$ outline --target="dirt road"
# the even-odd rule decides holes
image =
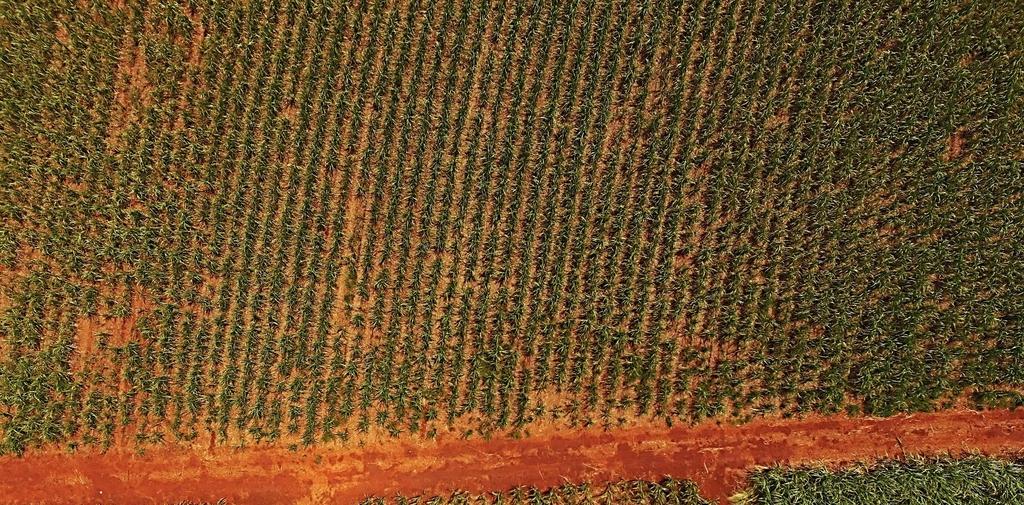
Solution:
[[[374,448],[339,447],[291,450],[278,447],[200,449],[180,447],[146,451],[144,455],[122,452],[68,454],[55,452],[0,458],[0,503],[168,503],[185,499],[214,501],[224,497],[231,503],[353,503],[368,495],[442,493],[456,488],[478,493],[524,485],[544,487],[587,480],[598,483],[625,478],[657,479],[666,476],[696,480],[705,496],[723,500],[740,487],[747,471],[757,465],[819,461],[840,462],[898,455],[976,452],[1013,453],[1024,450],[1024,410],[1008,411],[954,411],[879,419],[862,419],[813,417],[795,421],[763,420],[740,426],[707,424],[694,427],[638,427],[606,432],[599,429],[567,431],[543,430],[526,439],[391,441]]]

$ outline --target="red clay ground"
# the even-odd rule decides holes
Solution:
[[[0,503],[167,503],[185,499],[214,501],[224,497],[231,503],[353,503],[368,495],[437,494],[458,488],[477,493],[523,485],[548,487],[567,482],[591,481],[596,483],[625,478],[657,479],[666,476],[696,480],[705,496],[722,500],[740,488],[746,472],[754,466],[776,463],[839,462],[900,455],[975,452],[1004,455],[1024,450],[1024,409],[1013,411],[952,411],[879,419],[814,417],[796,421],[764,420],[740,426],[719,426],[626,428],[607,433],[599,429],[570,431],[545,430],[526,439],[454,440],[427,442],[394,441],[378,448],[339,447],[290,450],[281,448],[215,449],[185,448],[150,450],[144,455],[114,452],[100,454],[52,452],[0,459]]]

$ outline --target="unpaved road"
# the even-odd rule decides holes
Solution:
[[[840,462],[898,455],[978,452],[997,454],[1024,452],[1024,411],[952,411],[878,419],[815,416],[801,420],[763,420],[740,426],[707,424],[694,427],[636,427],[607,432],[599,429],[567,431],[545,429],[526,439],[390,441],[373,448],[338,447],[291,450],[274,446],[244,449],[183,447],[148,450],[144,455],[122,452],[68,454],[55,452],[0,458],[0,503],[167,503],[185,499],[213,501],[224,497],[231,503],[353,503],[368,495],[442,493],[456,488],[478,493],[528,484],[542,487],[587,480],[599,483],[614,479],[675,477],[696,480],[705,496],[722,500],[741,487],[746,472],[758,465],[820,461]]]

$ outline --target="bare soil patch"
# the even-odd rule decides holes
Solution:
[[[756,467],[770,464],[838,463],[912,454],[1009,454],[1024,450],[1024,410],[996,410],[980,412],[962,410],[884,418],[812,417],[800,420],[760,420],[741,426],[709,424],[668,428],[663,426],[633,427],[613,431],[545,429],[526,439],[444,439],[433,441],[394,440],[363,447],[317,447],[292,450],[281,447],[223,448],[170,446],[141,454],[116,450],[105,454],[50,451],[19,457],[0,458],[0,503],[168,503],[186,499],[213,501],[224,497],[231,503],[354,503],[369,495],[442,494],[458,488],[475,493],[527,485],[549,487],[568,482],[590,481],[596,484],[626,478],[657,479],[666,476],[695,480],[705,496],[722,501],[741,487],[747,472]]]

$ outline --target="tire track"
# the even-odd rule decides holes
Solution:
[[[974,452],[997,455],[1024,452],[1024,409],[980,411],[961,410],[907,415],[888,418],[809,417],[801,420],[765,419],[739,426],[708,423],[695,426],[633,426],[605,432],[601,428],[571,431],[545,424],[525,439],[466,440],[444,434],[434,441],[390,439],[360,448],[336,446],[291,450],[283,446],[236,449],[191,446],[163,447],[140,454],[118,448],[107,453],[44,451],[22,457],[0,457],[0,503],[168,503],[187,499],[213,501],[225,497],[229,503],[354,503],[369,495],[443,494],[456,489],[477,493],[526,485],[549,487],[569,482],[589,481],[599,485],[617,479],[659,479],[666,476],[696,481],[705,496],[723,502],[740,488],[751,468],[772,464],[837,463],[913,454],[929,455]]]

